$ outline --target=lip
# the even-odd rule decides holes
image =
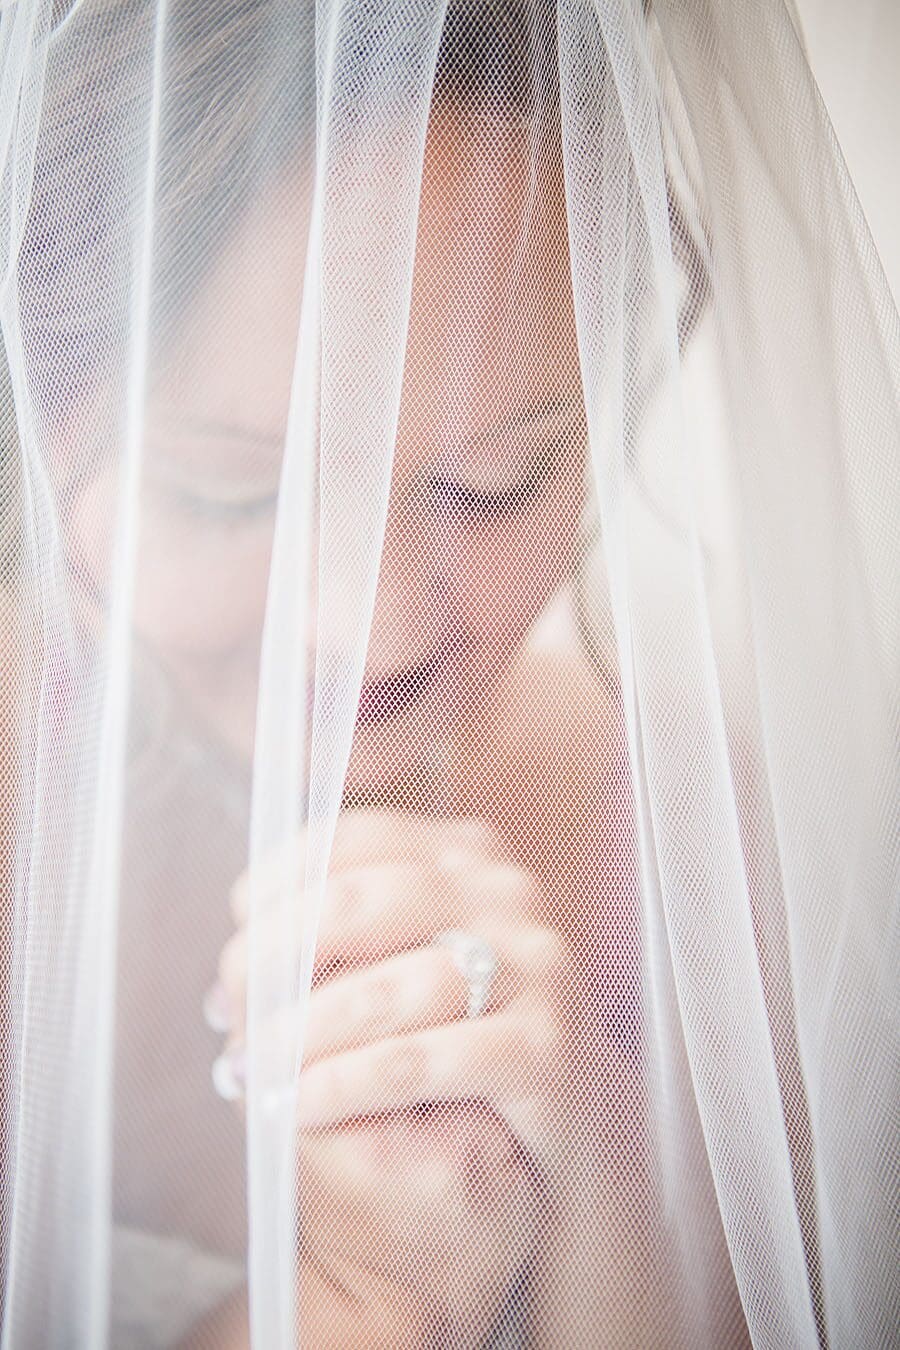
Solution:
[[[416,665],[362,686],[357,710],[356,727],[373,726],[398,715],[419,699],[438,678],[446,661],[452,657],[459,648],[459,640],[450,639]]]

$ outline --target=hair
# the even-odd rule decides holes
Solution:
[[[60,418],[72,407],[100,404],[107,389],[116,399],[115,373],[128,337],[131,297],[123,280],[132,277],[135,225],[143,210],[143,174],[132,169],[144,156],[156,13],[154,0],[82,0],[63,13],[51,42],[30,209],[18,259],[23,300],[22,333],[38,409],[49,405]],[[155,191],[152,329],[157,350],[171,350],[195,295],[221,251],[221,240],[267,186],[312,149],[315,127],[316,73],[311,31],[304,51],[293,4],[275,0],[178,0],[170,8],[165,38],[166,86],[160,117],[160,143],[165,147]],[[555,3],[548,0],[450,0],[437,53],[432,107],[528,122],[559,117]],[[0,341],[0,579],[13,575],[21,547],[20,470],[9,378]],[[673,242],[687,254],[691,244],[672,196]],[[703,306],[692,286],[684,331],[690,330]],[[703,277],[693,250],[689,275]]]
[[[18,261],[28,306],[23,327],[31,356],[55,391],[55,401],[81,398],[104,384],[126,333],[129,300],[121,281],[131,271],[136,221],[143,211],[143,173],[134,171],[135,159],[143,159],[151,89],[155,7],[151,0],[84,0],[65,20],[51,47],[29,218]],[[272,0],[183,0],[170,8],[165,45],[166,82],[158,136],[164,148],[154,197],[154,331],[165,344],[184,317],[187,300],[203,279],[238,211],[249,207],[270,180],[310,152],[315,130],[315,56],[290,7]],[[434,107],[458,106],[523,119],[557,99],[554,10],[543,0],[534,7],[518,0],[451,0],[441,35],[434,84]]]
[[[127,343],[136,224],[143,213],[143,174],[133,170],[145,154],[156,9],[153,0],[85,0],[55,7],[28,218],[17,261],[23,305],[21,330],[37,412],[50,406],[50,427],[74,407],[98,403],[113,386],[121,351]],[[158,132],[164,149],[155,190],[152,329],[157,350],[170,349],[227,233],[267,186],[311,150],[315,129],[315,60],[311,32],[303,38],[293,5],[280,0],[178,0],[169,9],[165,42],[166,85]],[[433,104],[523,120],[557,103],[554,6],[547,0],[450,0],[437,52]],[[0,579],[12,575],[21,545],[19,450],[7,363],[0,339]]]

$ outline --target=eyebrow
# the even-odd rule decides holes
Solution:
[[[572,412],[583,408],[583,399],[577,396],[566,398],[556,398],[528,406],[499,422],[476,432],[472,439],[479,439],[512,431],[518,431],[559,413]],[[211,421],[194,422],[186,418],[182,424],[188,432],[198,432],[244,444],[249,444],[272,449],[283,449],[284,435],[277,433],[265,432],[225,422]]]
[[[520,431],[560,413],[576,412],[583,409],[583,398],[576,396],[566,398],[557,398],[527,406],[500,422],[478,431],[471,439],[479,440],[513,431]]]

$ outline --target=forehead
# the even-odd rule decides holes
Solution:
[[[578,378],[568,257],[565,201],[560,160],[545,149],[539,157],[526,124],[496,116],[440,119],[430,130],[426,150],[419,216],[400,436],[406,426],[418,437],[432,428],[446,441],[471,435],[574,392]]]
[[[432,443],[460,442],[526,409],[575,392],[577,376],[561,166],[552,155],[535,156],[527,128],[511,119],[445,115],[433,120],[426,142],[398,440],[398,464],[425,451]],[[289,403],[302,285],[308,186],[298,174],[284,178],[234,230],[218,264],[194,299],[177,355],[160,379],[154,406],[171,425],[227,426],[245,429],[254,448],[280,444]]]

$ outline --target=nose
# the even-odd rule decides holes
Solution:
[[[378,580],[372,626],[367,655],[365,679],[367,684],[391,677],[426,660],[446,641],[450,623],[446,594],[436,562],[434,540],[428,540],[421,524],[396,510],[389,510]]]

